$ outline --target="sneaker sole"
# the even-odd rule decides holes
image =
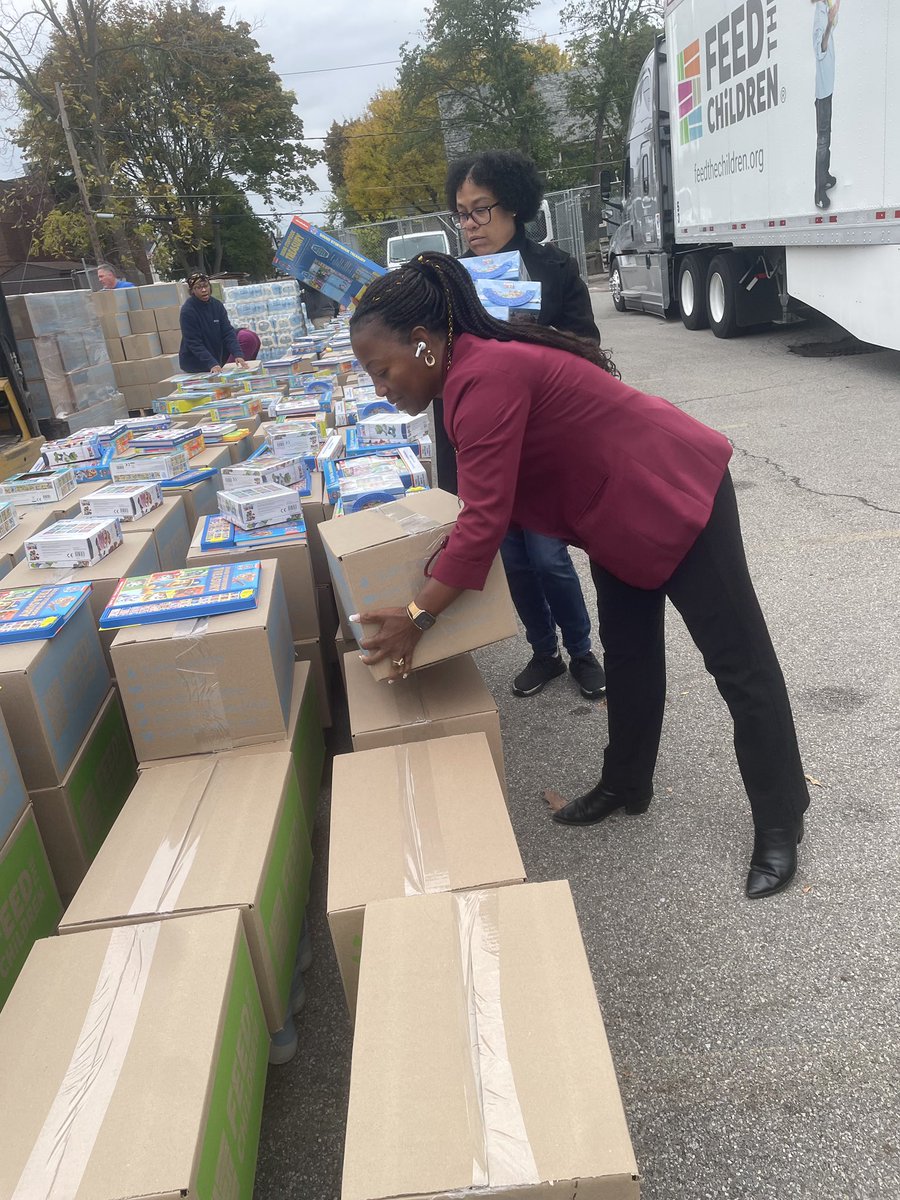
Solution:
[[[582,687],[580,687],[581,694],[585,699],[594,700],[605,697],[606,693],[606,687],[593,692],[589,691]]]
[[[527,690],[519,688],[513,683],[511,690],[513,695],[519,698],[526,698],[538,694],[551,682],[559,678],[567,672],[565,666],[563,669],[539,684],[535,687]]]

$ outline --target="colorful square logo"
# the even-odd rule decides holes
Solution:
[[[702,137],[703,133],[700,75],[701,71],[700,42],[698,38],[678,54],[677,101],[681,146]]]

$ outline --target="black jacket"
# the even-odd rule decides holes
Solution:
[[[182,371],[192,373],[207,372],[216,366],[223,366],[231,356],[241,357],[241,351],[235,330],[232,326],[223,303],[212,296],[206,303],[191,295],[182,306],[180,314],[180,323],[182,338],[179,356],[179,364]]]
[[[541,306],[538,323],[600,343],[600,333],[594,320],[588,287],[582,279],[574,258],[553,244],[543,245],[527,239],[523,231],[518,231],[516,235],[500,252],[519,250],[530,279],[541,283]],[[442,400],[436,398],[434,405],[435,444],[434,448],[438,487],[456,494],[457,478],[455,452],[444,429]],[[473,257],[470,250],[461,257]]]

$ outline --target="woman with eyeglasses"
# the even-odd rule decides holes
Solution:
[[[518,250],[531,280],[541,282],[541,307],[537,322],[584,338],[596,346],[601,342],[587,288],[572,257],[552,244],[543,245],[527,237],[524,226],[538,214],[545,190],[534,161],[515,151],[491,150],[461,158],[450,165],[446,181],[447,203],[468,245],[465,256],[480,256]],[[592,651],[590,619],[579,580],[565,542],[517,527],[509,532],[500,548],[511,594],[532,651],[531,660],[513,681],[512,692],[521,697],[537,695],[551,680],[565,673],[566,667],[559,649],[557,628],[569,657],[569,670],[586,699],[599,699],[605,692],[605,672]],[[457,492],[456,456],[444,429],[442,401],[435,401],[435,445],[439,487]]]
[[[237,334],[229,319],[224,304],[212,295],[210,280],[204,273],[195,272],[186,279],[191,294],[181,307],[180,324],[182,339],[179,354],[180,369],[184,372],[218,374],[231,357],[242,369],[246,364]]]
[[[553,815],[565,826],[593,826],[616,812],[643,814],[650,807],[665,706],[665,611],[667,598],[681,616],[732,716],[736,756],[751,808],[756,835],[745,890],[754,899],[785,889],[794,875],[809,797],[785,683],[748,570],[729,463],[733,449],[726,438],[660,397],[648,396],[622,382],[608,354],[595,345],[549,328],[496,320],[486,312],[464,267],[447,256],[427,252],[369,285],[350,322],[353,351],[381,395],[409,414],[422,413],[436,396],[442,397],[448,433],[458,453],[460,512],[450,537],[408,606],[361,613],[355,619],[378,629],[361,644],[368,662],[390,661],[394,681],[413,669],[418,643],[466,589],[481,590],[511,522],[580,547],[588,554],[598,601],[608,681],[608,740],[598,784]],[[706,878],[700,863],[712,850],[697,838],[697,880]],[[715,791],[715,778],[702,790]]]

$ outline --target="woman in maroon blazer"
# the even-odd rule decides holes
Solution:
[[[650,804],[665,701],[664,605],[667,596],[677,608],[732,714],[737,760],[750,801],[756,833],[746,890],[752,899],[779,891],[792,880],[809,797],[784,680],[748,572],[728,463],[733,450],[725,438],[666,401],[625,386],[603,349],[547,327],[497,321],[484,312],[467,272],[446,255],[424,254],[367,289],[351,322],[352,348],[380,394],[411,415],[424,411],[435,396],[443,396],[445,428],[457,451],[459,496],[464,505],[447,545],[408,608],[362,614],[362,619],[380,624],[380,633],[363,644],[372,663],[390,657],[396,678],[409,672],[418,641],[464,589],[481,589],[507,529],[513,524],[564,540],[587,551],[597,592],[607,680],[609,740],[597,786],[553,815],[568,826],[596,823],[618,809],[641,814]]]

